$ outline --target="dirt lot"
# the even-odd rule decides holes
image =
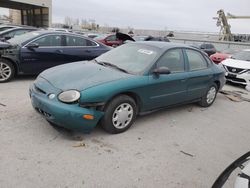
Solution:
[[[250,122],[249,118],[250,102],[233,102],[220,93],[214,104],[209,108],[205,109],[193,104],[160,111],[139,118],[134,125],[127,132],[117,135],[109,135],[98,127],[89,135],[71,133],[61,130],[57,130],[52,127],[38,114],[32,109],[27,89],[35,78],[25,77],[0,85],[0,187],[79,187],[191,187],[210,187],[216,178],[225,168],[231,162],[250,149]],[[227,86],[226,90],[240,90],[242,89]],[[246,96],[250,96],[250,92]]]

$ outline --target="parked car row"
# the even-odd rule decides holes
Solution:
[[[15,27],[4,31],[30,29],[30,31],[0,43],[0,82],[6,82],[12,79],[15,75],[28,74],[40,74],[30,90],[33,107],[51,123],[58,126],[88,132],[99,122],[109,133],[120,133],[128,129],[133,123],[137,114],[156,109],[182,103],[199,102],[201,106],[210,106],[215,99],[217,92],[225,84],[225,74],[227,80],[232,82],[246,85],[250,84],[250,49],[238,52],[229,50],[218,53],[212,44],[202,44],[194,47],[171,43],[167,38],[147,36],[135,36],[134,38],[122,33],[103,35],[97,37],[87,36],[70,32],[47,30],[36,30],[28,27],[22,28]],[[74,116],[65,116],[66,111],[71,111]],[[220,63],[224,69],[214,65]],[[114,49],[121,44],[126,44]],[[129,40],[134,42],[125,43]]]

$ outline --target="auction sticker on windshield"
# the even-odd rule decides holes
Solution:
[[[138,52],[149,55],[152,55],[154,52],[150,50],[143,49],[139,49]]]

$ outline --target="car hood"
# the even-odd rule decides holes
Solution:
[[[245,61],[233,59],[227,59],[223,61],[222,62],[223,65],[237,68],[246,69],[250,69],[250,63],[249,61]]]
[[[79,62],[71,63],[55,67],[48,69],[41,73],[42,74],[38,75],[46,80],[55,87],[63,91],[71,89],[75,89],[79,91],[105,83],[113,81],[130,77],[134,76],[133,75],[124,73],[110,67],[105,67],[96,63],[94,63],[91,61],[81,61],[83,62]]]

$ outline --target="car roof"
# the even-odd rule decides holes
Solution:
[[[88,36],[84,36],[84,35],[72,32],[64,32],[60,31],[46,30],[37,30],[32,32],[37,33],[41,36],[49,34],[54,34],[67,35],[80,36],[78,37],[84,38],[91,41],[98,43],[100,45],[104,45],[100,43],[99,42],[87,37]]]
[[[69,35],[73,35],[84,36],[76,33],[70,32],[59,31],[49,30],[35,30],[37,31],[33,31],[35,32],[39,34],[39,35],[50,34],[58,34]]]
[[[165,50],[169,49],[170,48],[176,48],[181,47],[194,49],[196,48],[193,48],[187,45],[183,44],[170,42],[158,41],[139,41],[134,43],[140,44],[147,45],[158,48]]]
[[[35,30],[38,28],[32,27],[13,27],[11,28],[10,28],[1,32],[0,31],[1,34],[6,33],[11,31],[20,30],[24,29],[24,30],[28,29],[26,30]]]

